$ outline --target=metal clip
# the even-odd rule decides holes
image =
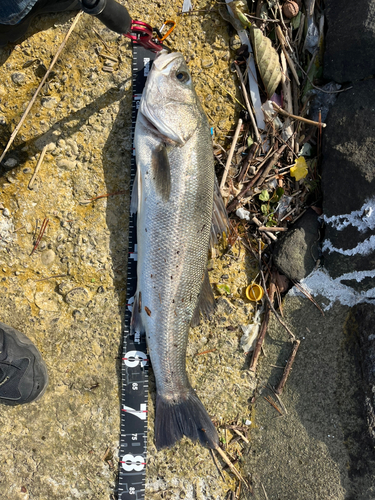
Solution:
[[[159,42],[163,42],[172,32],[175,28],[176,24],[176,22],[172,20],[166,20],[163,25],[158,32],[158,36],[157,37],[159,41]],[[162,33],[165,27],[169,25],[171,25],[171,26],[165,34],[166,35],[162,35]]]
[[[152,27],[148,24],[142,21],[132,20],[130,29],[130,33],[126,33],[124,36],[148,49],[155,51],[160,51],[164,48],[159,41],[153,41],[153,31]]]

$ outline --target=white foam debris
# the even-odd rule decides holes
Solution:
[[[350,225],[357,228],[358,230],[363,232],[369,229],[375,229],[375,197],[365,201],[362,207],[358,210],[354,211],[349,214],[344,214],[332,216],[331,217],[323,216],[325,223],[335,227],[339,232],[345,228]]]
[[[321,295],[327,298],[329,302],[321,307],[325,310],[330,310],[335,301],[339,301],[342,305],[346,305],[351,307],[359,303],[366,302],[375,303],[375,288],[364,291],[358,292],[349,286],[344,284],[343,281],[349,281],[353,280],[360,282],[366,278],[375,278],[375,270],[359,271],[355,271],[350,273],[346,273],[336,278],[331,278],[325,269],[319,268],[311,273],[309,276],[301,281],[301,284],[312,296]],[[294,296],[299,296],[304,295],[295,286],[290,290],[289,295]]]
[[[237,208],[236,215],[240,218],[249,221],[251,220],[251,213],[247,210],[243,208],[239,208],[238,210]]]
[[[323,251],[334,252],[341,253],[339,254],[350,256],[361,254],[362,255],[367,255],[371,253],[375,248],[375,235],[373,235],[364,241],[359,243],[354,247],[346,250],[336,247],[334,247],[329,239],[326,239],[323,244],[322,249]]]

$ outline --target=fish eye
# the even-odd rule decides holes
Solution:
[[[177,71],[176,73],[176,77],[181,83],[185,83],[189,81],[190,77],[190,76],[187,72],[183,71]]]

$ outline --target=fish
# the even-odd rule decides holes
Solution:
[[[201,314],[210,318],[216,306],[207,271],[208,247],[214,244],[216,236],[227,229],[227,216],[215,176],[213,147],[209,123],[194,88],[191,75],[182,54],[178,52],[167,53],[164,49],[155,59],[148,76],[139,106],[134,137],[137,170],[131,201],[131,212],[137,214],[137,288],[134,299],[130,333],[145,333],[151,364],[156,381],[155,442],[157,449],[171,447],[184,436],[209,448],[218,448],[218,434],[205,408],[191,385],[186,372],[186,353],[189,329],[199,323]]]

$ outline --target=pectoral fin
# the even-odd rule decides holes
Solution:
[[[141,310],[142,305],[141,300],[141,292],[137,292],[134,297],[134,300],[131,321],[130,328],[130,332],[133,336],[135,332],[142,333],[146,330],[145,329],[142,321]]]
[[[216,305],[207,270],[206,269],[204,276],[198,300],[197,306],[192,318],[191,323],[192,328],[196,326],[200,323],[200,313],[209,319],[216,309]]]
[[[153,150],[152,154],[151,163],[153,179],[155,184],[156,191],[163,200],[164,201],[168,201],[169,199],[171,188],[171,177],[170,166],[166,148],[165,144],[161,144]]]
[[[210,247],[212,247],[218,243],[218,235],[221,236],[224,232],[228,235],[229,227],[229,222],[226,209],[224,203],[216,176],[215,175],[214,194],[213,210],[212,219],[212,223],[210,237]]]
[[[132,215],[138,212],[138,202],[139,198],[138,189],[138,172],[137,170],[134,180],[132,191],[130,206],[130,214]]]

